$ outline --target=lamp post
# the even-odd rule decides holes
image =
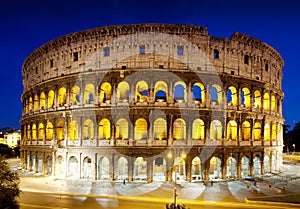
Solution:
[[[292,145],[294,148],[293,156],[295,153],[295,144],[292,144]]]

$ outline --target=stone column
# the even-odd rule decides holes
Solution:
[[[133,177],[134,173],[133,174],[134,170],[134,159],[130,157],[129,159],[128,157],[128,182],[132,182],[133,181]]]
[[[146,163],[147,161],[147,182],[149,183],[153,181],[153,161],[152,163],[153,159],[151,158],[147,158],[146,161],[147,159]]]

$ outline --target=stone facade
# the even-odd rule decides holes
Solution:
[[[210,36],[206,28],[192,25],[152,24],[139,24],[137,25],[107,26],[69,34],[53,40],[41,46],[25,59],[22,70],[24,90],[22,95],[23,111],[21,122],[22,135],[21,146],[21,156],[23,167],[34,172],[66,178],[108,179],[112,181],[126,179],[130,181],[171,181],[175,169],[180,180],[193,181],[221,178],[241,178],[279,171],[282,163],[282,127],[284,120],[282,116],[282,102],[284,95],[282,91],[282,69],[284,64],[281,56],[274,48],[255,38],[239,33],[234,33],[229,39]]]

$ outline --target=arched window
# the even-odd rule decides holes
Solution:
[[[78,125],[77,121],[71,121],[69,124],[69,140],[78,140]]]
[[[34,111],[38,111],[39,107],[38,106],[39,102],[38,99],[38,95],[35,95],[34,98]]]
[[[168,89],[167,84],[163,81],[159,81],[155,83],[154,88],[155,101],[158,102],[165,102],[167,101],[167,97],[168,93],[167,95]]]
[[[277,134],[276,125],[277,124],[273,124],[272,127],[272,140],[275,141],[276,141],[276,136],[277,138],[276,132]]]
[[[76,85],[75,85],[71,88],[70,95],[70,105],[79,105],[80,103],[80,87]]]
[[[265,93],[264,96],[264,101],[263,106],[264,110],[269,110],[270,108],[270,98],[269,93]]]
[[[205,100],[205,89],[203,84],[201,83],[195,83],[193,86],[192,92],[193,98],[193,100],[196,102],[200,102],[198,103],[204,104]]]
[[[264,127],[264,140],[269,141],[270,139],[270,127],[269,123],[266,123]]]
[[[53,138],[53,124],[50,122],[48,122],[46,128],[46,140],[52,140]]]
[[[41,141],[44,139],[44,124],[43,123],[39,123],[38,128],[38,140]]]
[[[276,105],[276,99],[274,95],[272,95],[271,98],[271,110],[274,111],[275,111]]]
[[[36,124],[33,124],[32,127],[32,140],[37,140],[37,133]]]
[[[259,122],[255,122],[254,127],[254,140],[260,140],[261,138],[261,123]]]
[[[123,81],[119,83],[117,89],[117,97],[119,102],[127,102],[129,101],[130,91],[130,87],[128,83],[124,81]]]
[[[43,110],[46,108],[46,97],[44,92],[41,92],[40,97],[40,109]]]
[[[144,81],[139,81],[136,85],[136,92],[135,101],[138,102],[147,102],[148,100],[148,84]]]
[[[50,109],[54,108],[54,91],[52,90],[51,89],[48,93],[48,109]]]
[[[111,125],[109,120],[105,118],[103,119],[99,122],[98,130],[99,132],[98,136],[99,134],[99,139],[110,139],[111,135]]]
[[[176,141],[176,139],[180,140],[182,139],[186,139],[186,124],[184,120],[180,118],[179,118],[175,120],[173,124],[173,137]]]
[[[29,124],[27,127],[27,138],[29,141],[32,137],[31,136],[31,127]]]
[[[174,97],[175,101],[180,103],[181,102],[182,102],[186,101],[186,86],[184,82],[180,81],[180,82],[175,83],[174,88]]]
[[[210,140],[221,140],[222,138],[222,125],[220,121],[218,120],[213,120],[210,125]]]
[[[261,106],[261,95],[260,91],[256,90],[254,93],[254,108],[260,108]]]
[[[227,132],[226,132],[227,134],[226,139],[229,141],[236,141],[237,139],[237,125],[236,121],[232,120],[228,122],[227,127]]]
[[[222,89],[219,85],[215,84],[211,86],[210,89],[210,98],[211,104],[221,104],[222,102]]]
[[[213,179],[221,178],[222,175],[221,162],[220,158],[216,157],[212,157],[210,161],[210,170],[209,168],[210,174],[210,178]]]
[[[56,124],[56,139],[59,140],[63,140],[64,138],[64,122],[60,121]]]
[[[33,104],[32,97],[29,97],[29,111],[31,112],[33,109]]]
[[[244,121],[242,124],[242,136],[244,141],[249,141],[250,139],[251,130],[251,126],[249,122],[248,121]]]
[[[95,92],[95,88],[93,84],[86,84],[84,92],[84,100],[85,104],[90,104],[94,102]]]
[[[64,106],[66,103],[66,89],[63,87],[59,89],[58,92],[58,105],[60,106]]]
[[[167,139],[167,125],[166,120],[162,118],[159,118],[154,121],[154,139],[160,139],[158,140]]]
[[[193,122],[192,131],[192,139],[199,140],[204,140],[205,138],[205,129],[203,120],[199,119],[195,119]]]
[[[84,121],[83,126],[83,139],[94,139],[94,124],[92,120],[88,119]]]
[[[99,93],[100,99],[100,104],[105,103],[111,103],[112,88],[110,83],[106,82],[102,83],[99,90],[101,92]]]
[[[145,119],[141,118],[140,118],[136,120],[135,125],[134,132],[135,130],[134,135],[134,139],[137,140],[143,139],[147,139],[147,121]]]
[[[251,96],[250,90],[248,88],[244,87],[242,90],[241,103],[241,105],[247,108],[250,108],[251,102],[250,96]]]
[[[237,106],[237,91],[235,87],[234,86],[230,86],[227,90],[227,102],[228,106]]]
[[[119,139],[128,139],[128,123],[126,119],[122,118],[121,118],[117,121],[116,126],[116,138]]]

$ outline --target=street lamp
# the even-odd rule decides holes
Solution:
[[[295,144],[292,144],[292,145],[294,148],[293,156],[295,153]]]

